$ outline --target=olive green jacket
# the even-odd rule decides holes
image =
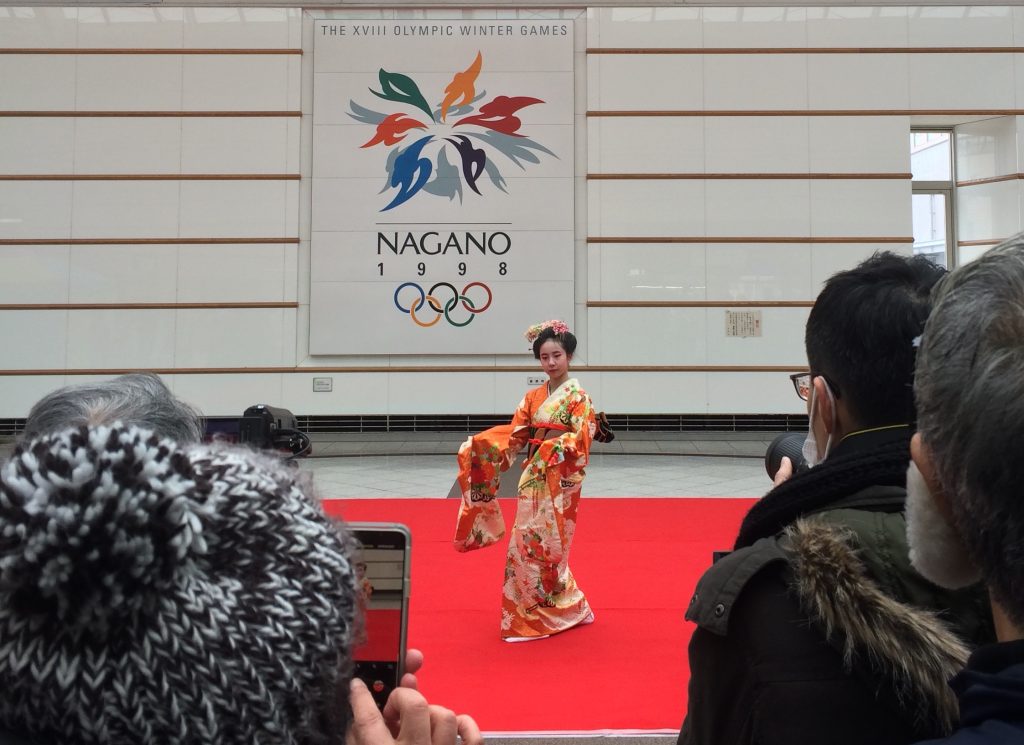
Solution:
[[[931,584],[910,567],[903,510],[904,488],[877,485],[833,502],[825,509],[802,517],[777,536],[761,539],[720,559],[699,581],[686,616],[698,626],[690,643],[689,711],[679,739],[680,745],[730,745],[734,743],[836,745],[907,743],[948,732],[956,721],[956,702],[946,681],[964,665],[969,648],[994,639],[987,599],[980,587],[952,593]]]

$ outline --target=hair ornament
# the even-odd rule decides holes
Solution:
[[[559,335],[564,334],[569,332],[569,327],[564,321],[552,319],[529,327],[524,335],[527,341],[531,344],[535,341],[544,330],[549,328]]]

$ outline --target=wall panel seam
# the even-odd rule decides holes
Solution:
[[[0,246],[57,245],[222,245],[268,244],[299,244],[300,238],[296,237],[229,237],[211,238],[190,238],[177,237],[173,238],[0,238]]]
[[[587,110],[586,117],[632,117],[636,118],[657,117],[770,117],[775,116],[784,117],[791,116],[810,117],[904,116],[1009,116],[1024,115],[1024,109],[827,109],[801,110],[797,109],[775,110],[747,110],[743,109],[721,110],[694,109],[696,110]]]
[[[287,117],[302,118],[302,111],[269,110],[210,111],[206,110],[180,111],[97,110],[1,110],[0,118],[54,118],[59,117],[82,118],[245,118],[276,118]]]
[[[981,185],[1008,181],[1020,179],[1024,179],[1024,173],[1014,173],[999,176],[965,180],[956,182],[956,187],[969,187]]]
[[[286,302],[275,301],[271,302],[219,302],[197,303],[77,303],[55,304],[0,304],[0,311],[16,311],[35,310],[39,311],[58,310],[156,310],[179,309],[265,309],[298,308],[299,304],[295,302]]]
[[[248,174],[244,173],[232,174],[228,173],[220,174],[131,174],[124,173],[120,174],[0,174],[0,181],[296,181],[301,180],[301,174]]]
[[[0,369],[0,376],[72,375],[119,375],[134,372],[147,372],[164,375],[178,374],[185,375],[254,374],[333,373],[337,374],[396,373],[485,373],[489,372],[512,373],[536,373],[536,366],[434,366],[424,367],[406,366],[402,367],[370,366],[343,367],[333,366],[301,367],[285,367],[252,366],[248,367],[213,368],[152,368]],[[572,367],[575,372],[733,372],[772,373],[800,372],[807,370],[806,362],[790,365],[753,366],[735,365],[708,365],[696,366],[674,365],[582,365]]]
[[[730,308],[734,307],[757,308],[781,308],[812,307],[815,302],[811,300],[758,301],[723,301],[711,300],[709,301],[587,301],[585,306],[600,308]]]
[[[304,50],[296,48],[208,48],[87,48],[59,47],[21,48],[12,47],[8,48],[0,48],[0,55],[302,55]]]
[[[914,236],[797,236],[793,237],[785,236],[590,236],[585,239],[588,244],[668,243],[691,244],[699,243],[736,244],[766,243],[770,244],[797,243],[817,244],[880,243],[914,243]]]
[[[1011,46],[985,47],[980,47],[771,47],[755,48],[751,47],[677,48],[639,47],[588,47],[585,53],[599,55],[742,55],[785,54],[1013,54],[1024,53],[1024,47]]]
[[[587,173],[587,180],[912,180],[912,173],[836,173],[832,172],[802,173],[797,172],[787,173],[782,172],[748,173],[695,173]]]

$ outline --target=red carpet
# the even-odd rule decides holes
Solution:
[[[710,563],[712,550],[729,549],[741,519],[753,499],[583,499],[570,565],[596,614],[596,623],[544,640],[513,645],[499,641],[500,590],[507,542],[468,554],[459,554],[450,546],[459,502],[449,499],[329,500],[324,504],[328,512],[351,520],[401,522],[409,526],[413,536],[412,581],[409,642],[427,656],[420,687],[430,701],[474,716],[483,730],[491,732],[585,732],[605,730],[678,730],[685,712],[688,675],[686,649],[692,628],[683,615],[698,577]],[[501,500],[507,524],[511,523],[515,501]]]

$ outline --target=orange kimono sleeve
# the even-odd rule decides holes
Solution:
[[[488,546],[500,540],[505,535],[505,527],[499,504],[496,500],[501,474],[511,466],[518,452],[527,441],[531,416],[529,395],[520,402],[510,424],[497,426],[470,437],[460,447],[457,458],[459,467],[458,480],[462,497],[453,544],[457,551],[464,552]]]

